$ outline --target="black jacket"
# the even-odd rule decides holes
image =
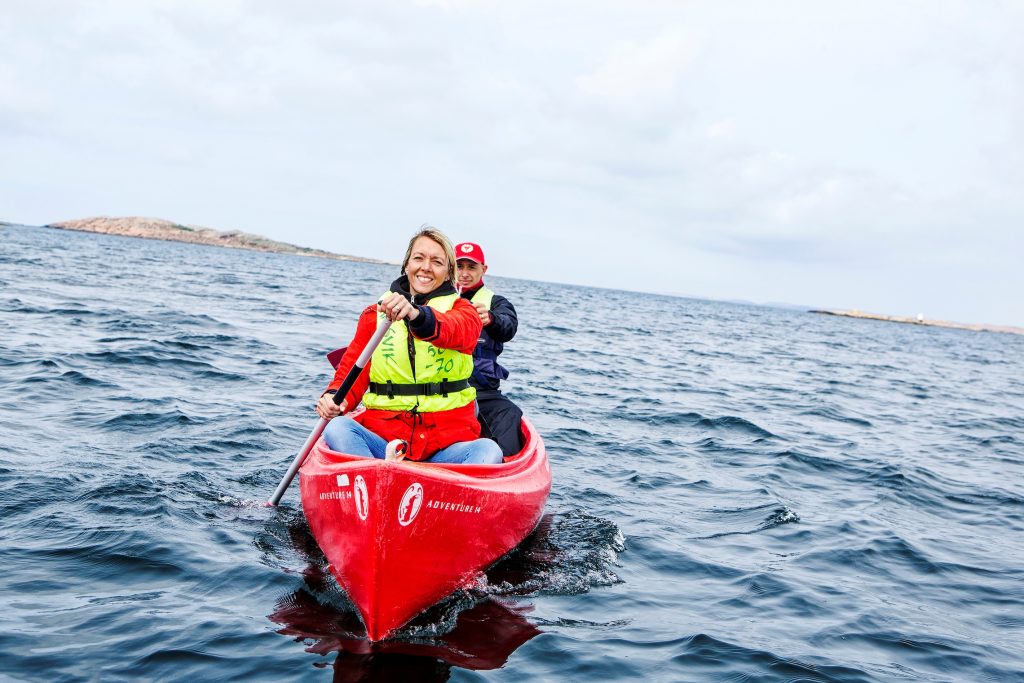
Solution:
[[[474,371],[470,381],[472,385],[478,389],[499,389],[500,381],[508,377],[509,372],[497,362],[497,357],[503,352],[503,345],[515,336],[518,325],[518,318],[515,310],[509,299],[494,293],[490,308],[492,322],[483,328],[474,353]],[[479,289],[462,292],[461,297],[470,300]]]

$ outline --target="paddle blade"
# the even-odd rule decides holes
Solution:
[[[330,352],[325,355],[333,368],[337,368],[344,354],[348,347],[341,347]]]

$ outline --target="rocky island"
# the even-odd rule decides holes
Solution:
[[[143,238],[184,242],[259,251],[292,254],[342,260],[385,264],[390,262],[381,260],[334,253],[322,250],[302,247],[287,243],[271,240],[262,236],[239,231],[218,231],[200,226],[180,224],[161,219],[137,217],[94,217],[51,223],[43,227]]]
[[[925,318],[921,315],[915,318],[877,314],[854,310],[811,310],[810,313],[893,322],[978,331],[997,332],[1020,334],[1024,334],[1024,328],[1008,326],[981,324],[971,324],[929,319]]]

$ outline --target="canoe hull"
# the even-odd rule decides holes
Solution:
[[[543,443],[527,420],[522,421],[527,445],[517,458],[501,465],[448,465],[377,460],[333,452],[320,439],[299,471],[303,508],[313,534],[327,558],[333,574],[358,608],[370,640],[380,640],[428,607],[475,580],[480,573],[520,543],[537,525],[550,489],[551,473]]]

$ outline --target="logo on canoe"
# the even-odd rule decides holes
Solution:
[[[423,502],[423,487],[418,482],[410,485],[404,494],[398,512],[398,520],[401,526],[406,526],[412,522],[418,514]]]
[[[354,490],[354,501],[357,514],[361,520],[366,520],[368,515],[369,502],[367,489],[365,479],[360,475],[355,477]]]

